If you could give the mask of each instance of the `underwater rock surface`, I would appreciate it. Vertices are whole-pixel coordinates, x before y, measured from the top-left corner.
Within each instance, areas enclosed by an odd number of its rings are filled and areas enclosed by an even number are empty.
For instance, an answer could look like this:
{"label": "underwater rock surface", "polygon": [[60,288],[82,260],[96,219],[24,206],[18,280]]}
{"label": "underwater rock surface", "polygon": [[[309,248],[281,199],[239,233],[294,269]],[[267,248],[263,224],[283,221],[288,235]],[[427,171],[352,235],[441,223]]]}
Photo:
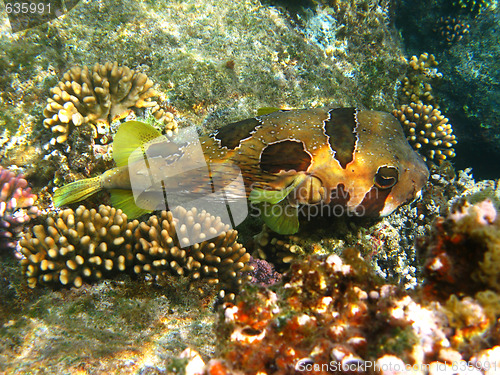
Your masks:
{"label": "underwater rock surface", "polygon": [[[401,31],[406,46],[411,53],[421,53],[425,51],[434,53],[439,64],[439,69],[443,76],[442,82],[436,86],[436,95],[443,111],[447,114],[454,127],[459,142],[456,148],[458,156],[456,162],[460,169],[473,166],[475,171],[484,178],[493,178],[498,175],[498,167],[484,160],[498,159],[500,155],[499,123],[500,119],[500,94],[498,88],[499,76],[498,59],[500,55],[500,31],[498,27],[500,20],[500,8],[497,1],[485,0],[459,0],[455,1],[435,0],[425,0],[417,2],[400,0],[396,2],[396,25]],[[479,156],[469,151],[478,147],[484,151]],[[443,20],[453,28],[443,33]]]}
{"label": "underwater rock surface", "polygon": [[[43,126],[47,98],[59,103],[45,113],[50,117],[69,101],[77,106],[86,99],[55,101],[50,89],[58,85],[68,69],[112,62],[151,80],[157,106],[122,106],[118,117],[164,120],[154,124],[164,133],[193,124],[206,131],[256,114],[261,107],[296,108],[330,106],[390,111],[405,103],[400,90],[415,89],[404,99],[428,99],[440,113],[430,125],[412,126],[419,132],[418,143],[431,142],[437,135],[450,143],[440,155],[425,147],[428,158],[441,161],[432,166],[429,182],[420,199],[403,206],[384,219],[331,217],[305,223],[295,236],[276,235],[252,217],[238,227],[239,241],[248,251],[243,260],[255,269],[249,274],[236,274],[245,264],[234,264],[234,257],[217,257],[222,269],[207,268],[210,280],[167,272],[160,278],[118,272],[93,281],[75,278],[78,288],[50,283],[29,288],[19,260],[0,258],[0,373],[15,374],[296,374],[303,365],[325,362],[432,365],[416,374],[436,374],[443,363],[472,363],[471,373],[491,375],[500,368],[499,225],[500,180],[475,181],[469,169],[456,173],[449,160],[456,153],[464,166],[484,149],[470,148],[465,154],[460,145],[474,140],[469,131],[493,148],[497,140],[498,27],[494,28],[498,11],[490,1],[453,0],[450,4],[463,19],[441,21],[441,28],[458,24],[457,32],[434,31],[445,39],[447,48],[439,48],[420,32],[402,40],[393,24],[395,18],[406,20],[410,28],[427,28],[438,15],[444,0],[414,1],[409,13],[390,1],[339,0],[304,3],[304,7],[248,0],[132,1],[80,1],[65,17],[12,35],[5,18],[0,20],[0,165],[24,176],[33,190],[25,192],[44,216],[16,225],[16,232],[39,233],[45,215],[57,217],[52,200],[53,188],[78,178],[96,176],[111,167],[112,137],[120,123],[106,114],[106,134],[100,134],[97,128],[76,125],[61,143],[53,141],[54,133]],[[151,217],[136,234],[149,256],[141,267],[156,263],[169,270],[181,268],[157,251],[159,243],[171,240],[164,227],[152,230]],[[38,250],[33,258],[47,274],[51,263],[43,257],[62,249],[49,235],[29,238]],[[230,303],[218,299],[215,273],[220,273],[244,287]],[[436,52],[440,72],[432,66],[412,74],[410,67],[421,59],[405,54],[405,47],[417,55]],[[110,202],[103,193],[85,202],[85,211]],[[448,117],[457,130],[458,145],[449,140]],[[60,267],[78,268],[78,264],[64,260]],[[232,252],[223,242],[219,255]],[[237,243],[235,230],[228,243]],[[478,59],[466,60],[472,50]],[[70,105],[67,116],[77,114]],[[9,215],[17,202],[9,202]],[[93,252],[91,245],[81,251]]]}

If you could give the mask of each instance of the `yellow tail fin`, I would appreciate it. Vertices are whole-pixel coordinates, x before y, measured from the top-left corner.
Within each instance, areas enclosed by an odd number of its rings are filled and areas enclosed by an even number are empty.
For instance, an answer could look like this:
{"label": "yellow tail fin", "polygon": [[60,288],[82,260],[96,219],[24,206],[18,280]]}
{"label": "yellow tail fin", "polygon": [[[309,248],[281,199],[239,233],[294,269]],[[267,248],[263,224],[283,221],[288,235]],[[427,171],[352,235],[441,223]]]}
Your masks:
{"label": "yellow tail fin", "polygon": [[62,187],[55,191],[53,198],[54,203],[56,207],[80,201],[85,199],[94,194],[102,189],[101,176],[97,177],[79,180],[66,185]]}

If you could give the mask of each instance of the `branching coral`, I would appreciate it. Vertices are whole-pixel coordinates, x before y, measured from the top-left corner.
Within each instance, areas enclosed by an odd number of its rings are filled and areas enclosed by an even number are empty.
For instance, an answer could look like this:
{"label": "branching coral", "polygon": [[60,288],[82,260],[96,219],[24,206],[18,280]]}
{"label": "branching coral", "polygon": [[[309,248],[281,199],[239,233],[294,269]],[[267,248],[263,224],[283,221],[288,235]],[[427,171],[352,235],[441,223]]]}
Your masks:
{"label": "branching coral", "polygon": [[[121,272],[132,274],[148,274],[156,278],[164,275],[187,276],[193,281],[200,280],[217,286],[221,291],[220,296],[231,300],[241,284],[251,277],[244,272],[252,270],[248,263],[250,256],[242,245],[236,242],[237,231],[222,223],[218,217],[194,210],[176,209],[174,217],[171,212],[164,211],[158,216],[152,216],[146,222],[128,221],[126,215],[114,208],[101,205],[98,210],[86,208],[82,205],[76,210],[67,209],[54,216],[48,217],[43,225],[37,225],[27,232],[21,241],[22,251],[25,257],[22,262],[29,286],[33,288],[39,283],[46,284],[60,283],[64,285],[71,284],[79,288],[83,283],[113,276]],[[198,243],[183,248],[182,244],[186,243],[187,229],[195,233],[197,238],[189,237]],[[175,216],[190,225],[178,225]],[[208,239],[212,235],[216,238]]]}
{"label": "branching coral", "polygon": [[412,103],[409,105],[404,105],[398,110],[393,111],[394,116],[399,119],[403,126],[409,142],[414,149],[418,151],[429,165],[442,163],[445,160],[453,158],[455,154],[453,147],[457,142],[451,124],[448,123],[449,120],[437,109],[430,105],[426,105],[419,103]]}
{"label": "branching coral", "polygon": [[470,25],[464,22],[460,21],[460,19],[447,16],[449,17],[441,17],[437,23],[434,31],[438,33],[441,37],[444,43],[449,46],[461,40],[465,35],[469,33]]}
{"label": "branching coral", "polygon": [[412,56],[409,63],[409,70],[407,76],[402,81],[402,93],[412,102],[421,102],[425,104],[429,104],[437,107],[436,99],[432,93],[432,83],[442,78],[442,74],[437,71],[436,67],[438,64],[433,54],[423,53],[417,59],[417,56]]}
{"label": "branching coral", "polygon": [[38,209],[34,204],[37,199],[36,195],[31,193],[31,188],[27,187],[29,183],[20,175],[15,175],[14,173],[0,167],[0,250],[7,248],[13,247],[18,235],[21,231],[24,224],[38,215]]}
{"label": "branching coral", "polygon": [[[164,211],[158,216],[151,216],[148,221],[140,224],[135,234],[137,240],[136,249],[136,264],[133,269],[137,273],[146,272],[156,276],[164,274],[188,276],[193,281],[203,279],[210,284],[216,284],[221,290],[221,298],[234,299],[234,293],[245,280],[249,280],[249,276],[242,274],[246,271],[250,271],[252,267],[246,265],[251,258],[242,245],[237,242],[237,231],[230,229],[230,225],[222,223],[219,217],[215,217],[204,211],[198,212],[195,208],[188,211],[181,207],[177,207],[173,212]],[[187,247],[182,245],[189,243],[189,239],[196,244]],[[183,223],[189,223],[189,228],[184,225],[179,225],[179,220]],[[209,240],[205,238],[217,236]]]}
{"label": "branching coral", "polygon": [[87,66],[81,67],[77,66],[72,68],[64,74],[62,79],[57,86],[51,89],[52,98],[48,98],[48,103],[44,111],[44,126],[53,130],[53,143],[64,143],[74,127],[90,123],[94,129],[94,138],[100,138],[108,132],[110,122],[115,119],[125,117],[132,108],[156,107],[156,102],[149,99],[157,94],[152,88],[153,83],[145,74],[134,71],[125,66],[118,66],[117,62],[108,62],[103,65],[97,64],[90,70]]}
{"label": "branching coral", "polygon": [[79,288],[84,281],[96,280],[130,268],[134,259],[133,248],[133,232],[138,222],[127,222],[127,217],[119,210],[105,206],[100,206],[98,210],[93,209],[89,210],[81,206],[74,211],[70,209],[63,210],[53,217],[48,217],[43,225],[34,226],[24,237],[20,242],[23,254],[26,258],[22,262],[29,286],[33,288],[39,283],[60,283],[64,285],[72,284]]}

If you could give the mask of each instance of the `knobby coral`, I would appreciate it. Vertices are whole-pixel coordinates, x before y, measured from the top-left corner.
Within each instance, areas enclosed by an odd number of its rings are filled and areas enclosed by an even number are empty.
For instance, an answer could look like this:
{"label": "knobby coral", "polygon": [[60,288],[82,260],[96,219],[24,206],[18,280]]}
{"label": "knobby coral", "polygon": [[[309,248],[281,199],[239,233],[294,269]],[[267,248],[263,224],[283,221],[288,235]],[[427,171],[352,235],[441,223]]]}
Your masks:
{"label": "knobby coral", "polygon": [[457,18],[448,16],[449,17],[441,17],[437,23],[434,31],[438,33],[441,37],[443,42],[449,46],[461,40],[465,35],[469,33],[470,25],[464,22]]}
{"label": "knobby coral", "polygon": [[432,83],[438,81],[442,78],[442,74],[437,71],[436,67],[438,64],[433,54],[424,53],[419,56],[412,56],[409,62],[409,67],[407,75],[402,81],[402,93],[412,102],[421,102],[426,104],[434,105],[437,109],[437,104],[436,99],[432,93]]}
{"label": "knobby coral", "polygon": [[[135,233],[137,239],[136,250],[136,256],[137,264],[133,267],[136,273],[147,272],[153,275],[159,276],[164,273],[172,275],[181,275],[189,277],[193,281],[203,279],[210,284],[218,284],[221,290],[220,296],[234,299],[234,293],[244,281],[251,278],[243,273],[252,270],[251,266],[246,265],[251,258],[242,245],[237,242],[237,231],[230,228],[228,224],[222,223],[220,219],[204,211],[199,212],[194,208],[188,211],[181,207],[177,207],[173,212],[164,211],[158,216],[154,215],[145,222],[141,223]],[[188,246],[182,246],[190,242],[195,244]],[[189,227],[178,223],[189,223]]]}
{"label": "knobby coral", "polygon": [[[200,279],[219,288],[221,297],[232,300],[241,283],[251,277],[244,273],[253,268],[247,265],[250,258],[244,247],[236,241],[237,231],[222,223],[219,218],[206,213],[176,207],[175,213],[163,211],[157,216],[150,217],[146,222],[128,221],[126,215],[119,210],[101,204],[98,210],[86,208],[82,206],[75,210],[67,209],[47,218],[43,225],[37,225],[27,232],[21,241],[22,251],[26,259],[21,260],[29,286],[33,288],[38,284],[71,284],[79,288],[84,283],[115,275],[121,272],[132,274],[149,275],[156,279],[164,275],[187,276],[193,281]],[[196,244],[188,246],[181,246],[187,243],[187,230]],[[188,225],[177,225],[178,221],[175,216]]]}
{"label": "knobby coral", "polygon": [[38,209],[34,204],[37,199],[36,195],[32,194],[27,182],[21,175],[16,175],[10,171],[0,167],[0,250],[7,248],[12,248],[17,239],[17,237],[22,230],[23,225],[38,215]]}
{"label": "knobby coral", "polygon": [[453,158],[455,154],[453,147],[457,142],[451,124],[448,123],[449,120],[437,109],[430,105],[412,102],[410,105],[402,105],[399,110],[394,110],[393,114],[402,124],[409,142],[415,150],[421,154],[423,158],[429,165],[442,163],[445,160]]}
{"label": "knobby coral", "polygon": [[134,71],[125,66],[118,66],[117,62],[108,62],[103,65],[95,64],[93,68],[76,66],[67,71],[60,82],[51,91],[52,97],[48,99],[48,103],[44,111],[44,126],[51,129],[53,133],[52,143],[64,143],[74,127],[89,124],[94,128],[94,138],[102,138],[102,143],[107,143],[107,137],[110,121],[125,117],[132,108],[141,108],[156,107],[156,102],[150,99],[157,94],[152,87],[153,83],[145,74]]}
{"label": "knobby coral", "polygon": [[463,13],[470,14],[475,17],[490,6],[494,2],[490,0],[452,0],[452,6],[459,11]]}
{"label": "knobby coral", "polygon": [[133,232],[138,222],[127,222],[127,217],[119,210],[105,206],[100,206],[98,210],[93,209],[89,210],[81,206],[75,210],[66,209],[53,216],[48,217],[43,225],[37,225],[27,232],[20,242],[23,255],[27,258],[22,260],[29,287],[33,288],[39,283],[59,283],[66,285],[71,283],[78,287],[82,285],[83,281],[93,281],[109,275],[117,271],[124,271],[131,266],[134,257],[133,250]]}

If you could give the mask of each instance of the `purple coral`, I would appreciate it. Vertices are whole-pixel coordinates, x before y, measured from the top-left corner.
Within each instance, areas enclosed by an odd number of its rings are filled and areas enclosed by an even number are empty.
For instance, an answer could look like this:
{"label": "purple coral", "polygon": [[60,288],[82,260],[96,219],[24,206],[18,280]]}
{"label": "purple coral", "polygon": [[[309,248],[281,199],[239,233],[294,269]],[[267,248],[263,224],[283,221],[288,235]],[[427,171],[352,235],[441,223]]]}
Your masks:
{"label": "purple coral", "polygon": [[282,275],[280,273],[276,272],[273,265],[264,260],[259,259],[251,257],[251,258],[248,264],[253,267],[253,270],[247,273],[251,276],[251,283],[263,286],[267,286],[272,285],[276,283],[281,280]]}
{"label": "purple coral", "polygon": [[21,232],[23,225],[33,218],[38,215],[38,208],[34,206],[37,196],[31,193],[31,188],[27,187],[28,183],[21,175],[16,175],[10,171],[0,167],[0,250],[14,247],[17,239],[17,235]]}

